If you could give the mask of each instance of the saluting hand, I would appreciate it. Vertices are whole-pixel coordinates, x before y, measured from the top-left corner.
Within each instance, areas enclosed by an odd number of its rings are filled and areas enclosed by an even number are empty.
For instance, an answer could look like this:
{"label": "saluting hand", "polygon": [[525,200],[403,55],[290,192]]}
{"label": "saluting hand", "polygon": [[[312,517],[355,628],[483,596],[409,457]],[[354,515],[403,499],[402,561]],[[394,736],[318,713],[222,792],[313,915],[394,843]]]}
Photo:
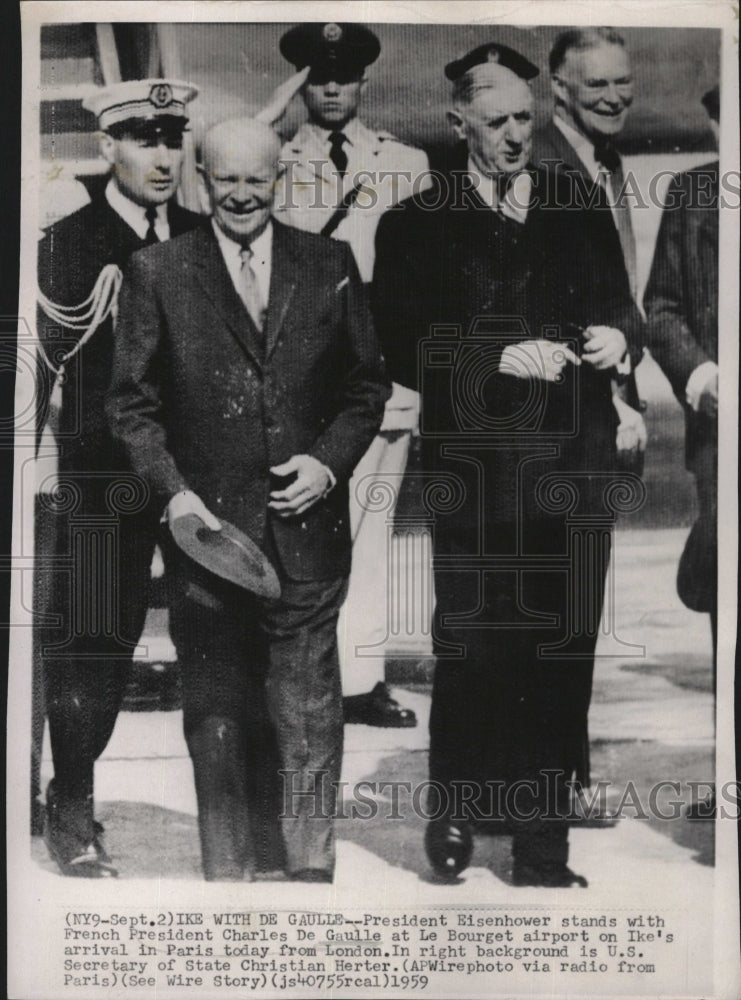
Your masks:
{"label": "saluting hand", "polygon": [[296,473],[296,479],[284,489],[271,491],[268,506],[284,519],[301,514],[311,507],[326,494],[332,484],[328,469],[313,456],[302,454],[291,457],[287,462],[269,469],[273,475],[286,476]]}
{"label": "saluting hand", "polygon": [[308,77],[311,68],[307,66],[291,76],[274,90],[267,104],[254,116],[256,120],[272,125],[284,115],[289,103]]}
{"label": "saluting hand", "polygon": [[594,366],[598,370],[606,370],[619,364],[627,349],[627,342],[623,333],[618,329],[606,326],[589,326],[584,332],[585,342],[582,356],[583,360]]}

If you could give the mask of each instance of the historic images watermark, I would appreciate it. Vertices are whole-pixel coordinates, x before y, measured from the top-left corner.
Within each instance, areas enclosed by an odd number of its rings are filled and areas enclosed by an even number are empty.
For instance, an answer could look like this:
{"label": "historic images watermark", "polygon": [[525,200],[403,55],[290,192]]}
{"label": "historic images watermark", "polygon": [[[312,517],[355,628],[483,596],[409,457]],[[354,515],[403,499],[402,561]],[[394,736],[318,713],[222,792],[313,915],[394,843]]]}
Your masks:
{"label": "historic images watermark", "polygon": [[299,771],[282,770],[283,792],[283,818],[291,820],[301,814],[317,819],[328,818],[327,803],[334,801],[336,805],[329,814],[333,819],[370,821],[375,819],[402,821],[413,818],[429,821],[445,816],[455,821],[470,821],[492,829],[498,824],[504,834],[519,822],[567,820],[574,823],[615,822],[624,819],[673,821],[688,817],[694,820],[739,819],[741,815],[741,781],[728,781],[718,786],[711,780],[679,780],[666,778],[655,781],[646,789],[631,779],[623,784],[600,779],[587,789],[557,770],[543,770],[539,780],[489,781],[482,784],[470,781],[453,781],[445,785],[435,781],[372,780],[329,782],[327,770],[312,771],[308,786],[303,787],[298,783]]}

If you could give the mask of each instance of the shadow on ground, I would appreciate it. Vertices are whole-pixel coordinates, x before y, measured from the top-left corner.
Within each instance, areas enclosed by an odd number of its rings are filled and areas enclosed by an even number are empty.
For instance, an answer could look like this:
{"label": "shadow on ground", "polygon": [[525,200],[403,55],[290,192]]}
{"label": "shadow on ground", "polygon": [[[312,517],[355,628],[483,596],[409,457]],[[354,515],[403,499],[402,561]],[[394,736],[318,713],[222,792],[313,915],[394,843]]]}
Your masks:
{"label": "shadow on ground", "polygon": [[[121,876],[127,878],[202,879],[197,819],[193,816],[146,803],[123,801],[108,801],[97,804],[97,818],[104,824],[106,848]],[[50,860],[42,838],[34,838],[32,842],[32,855],[41,867],[51,872],[57,872],[56,865]]]}

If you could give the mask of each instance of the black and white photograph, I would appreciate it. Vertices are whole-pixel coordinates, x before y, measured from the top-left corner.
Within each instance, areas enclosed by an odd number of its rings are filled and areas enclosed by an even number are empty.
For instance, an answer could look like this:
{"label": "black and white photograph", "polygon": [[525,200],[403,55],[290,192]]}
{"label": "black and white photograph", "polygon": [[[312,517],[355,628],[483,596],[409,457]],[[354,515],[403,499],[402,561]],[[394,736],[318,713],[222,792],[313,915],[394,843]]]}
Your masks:
{"label": "black and white photograph", "polygon": [[17,318],[3,318],[3,360],[15,372],[8,698],[8,995],[16,999],[269,997],[737,997],[741,991],[734,712],[737,582],[739,163],[737,7],[715,4],[503,2],[320,3],[22,2],[21,276]]}

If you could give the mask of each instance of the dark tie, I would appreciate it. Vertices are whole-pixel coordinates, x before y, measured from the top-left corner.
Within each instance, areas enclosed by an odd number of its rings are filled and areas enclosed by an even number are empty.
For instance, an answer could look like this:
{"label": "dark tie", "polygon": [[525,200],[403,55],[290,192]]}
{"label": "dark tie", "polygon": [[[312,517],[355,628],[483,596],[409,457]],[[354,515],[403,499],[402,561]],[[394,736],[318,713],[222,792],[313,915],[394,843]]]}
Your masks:
{"label": "dark tie", "polygon": [[155,223],[157,216],[157,211],[155,206],[148,206],[145,211],[145,217],[148,223],[148,227],[144,239],[145,245],[150,245],[160,242],[160,241],[155,229]]}
{"label": "dark tie", "polygon": [[636,297],[637,283],[636,248],[629,207],[623,194],[624,178],[621,159],[615,147],[609,139],[596,142],[594,149],[595,158],[602,166],[606,172],[605,183],[616,227],[619,237],[626,271],[628,275],[632,296]]}
{"label": "dark tie", "polygon": [[619,154],[611,139],[607,138],[601,138],[595,141],[594,148],[594,152],[595,160],[611,173],[619,169],[621,163]]}
{"label": "dark tie", "polygon": [[332,132],[329,137],[330,145],[330,159],[341,176],[346,173],[348,164],[348,157],[342,146],[347,140],[346,134],[339,132]]}

